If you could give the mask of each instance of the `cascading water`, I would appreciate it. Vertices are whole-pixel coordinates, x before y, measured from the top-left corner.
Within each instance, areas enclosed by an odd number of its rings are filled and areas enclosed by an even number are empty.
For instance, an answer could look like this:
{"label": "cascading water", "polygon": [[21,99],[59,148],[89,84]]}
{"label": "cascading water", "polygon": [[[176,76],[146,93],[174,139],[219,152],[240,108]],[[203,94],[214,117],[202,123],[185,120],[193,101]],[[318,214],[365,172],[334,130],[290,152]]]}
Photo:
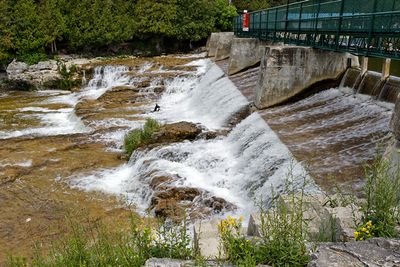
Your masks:
{"label": "cascading water", "polygon": [[[263,200],[268,201],[272,187],[276,190],[283,190],[285,180],[291,174],[298,179],[303,179],[306,175],[301,165],[293,160],[289,151],[258,114],[254,113],[240,123],[226,136],[219,137],[213,140],[198,140],[191,142],[178,143],[155,148],[147,152],[135,152],[132,156],[130,162],[113,171],[107,170],[76,179],[74,185],[87,190],[98,190],[125,195],[128,199],[137,205],[142,211],[149,207],[153,193],[149,185],[153,178],[160,175],[167,176],[180,177],[172,184],[177,187],[192,187],[201,189],[216,197],[222,198],[236,206],[241,213],[249,212],[254,208],[253,203]],[[168,84],[165,92],[159,102],[162,108],[162,112],[152,113],[153,117],[169,122],[173,122],[182,120],[200,123],[205,127],[212,130],[217,130],[223,128],[230,117],[248,103],[246,99],[225,75],[220,68],[208,61],[200,61],[200,69],[206,73],[200,80],[196,77],[182,78],[177,78]],[[317,190],[315,185],[310,185],[309,189]]]}

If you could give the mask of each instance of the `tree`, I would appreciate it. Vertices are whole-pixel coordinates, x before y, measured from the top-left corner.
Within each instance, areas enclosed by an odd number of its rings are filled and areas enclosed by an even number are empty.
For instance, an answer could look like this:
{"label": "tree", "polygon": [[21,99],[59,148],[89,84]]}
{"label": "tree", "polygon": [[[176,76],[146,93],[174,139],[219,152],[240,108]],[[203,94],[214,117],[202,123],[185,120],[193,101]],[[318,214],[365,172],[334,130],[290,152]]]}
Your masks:
{"label": "tree", "polygon": [[8,26],[10,25],[11,14],[10,10],[10,6],[7,0],[0,0],[0,14],[2,14],[0,17],[0,64],[4,64],[8,62],[12,57],[12,55],[9,51],[14,48],[13,47],[12,35],[10,30]]}
{"label": "tree", "polygon": [[178,0],[178,13],[176,25],[178,33],[177,38],[182,40],[197,41],[208,37],[209,34],[213,31],[215,23],[215,15],[214,0]]}
{"label": "tree", "polygon": [[269,8],[270,6],[270,0],[233,0],[232,3],[236,6],[238,10],[247,10],[252,11]]}
{"label": "tree", "polygon": [[44,0],[40,2],[39,9],[39,13],[41,17],[41,30],[45,36],[45,46],[51,46],[51,52],[53,53],[57,51],[56,41],[61,40],[63,35],[65,31],[65,19],[61,12],[60,8],[57,0]]}
{"label": "tree", "polygon": [[136,19],[135,24],[138,35],[159,35],[171,37],[175,37],[177,33],[176,25],[175,24],[177,20],[177,0],[163,0],[157,1],[139,0],[135,6],[134,15]]}
{"label": "tree", "polygon": [[12,38],[13,43],[13,47],[19,56],[23,56],[28,55],[34,52],[43,52],[46,42],[46,37],[41,26],[42,25],[41,18],[38,14],[36,5],[33,0],[15,0],[12,9],[10,27]]}
{"label": "tree", "polygon": [[228,4],[226,0],[216,0],[215,3],[215,16],[216,20],[215,27],[217,30],[224,31],[232,31],[233,27],[233,19],[237,14],[235,6],[231,5]]}

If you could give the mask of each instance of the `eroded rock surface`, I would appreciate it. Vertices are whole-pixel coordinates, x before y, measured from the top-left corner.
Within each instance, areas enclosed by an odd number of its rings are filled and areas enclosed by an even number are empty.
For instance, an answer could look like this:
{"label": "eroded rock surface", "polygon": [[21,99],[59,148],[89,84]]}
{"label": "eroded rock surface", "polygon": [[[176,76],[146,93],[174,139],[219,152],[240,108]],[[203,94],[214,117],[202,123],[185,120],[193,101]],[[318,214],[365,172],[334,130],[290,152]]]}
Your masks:
{"label": "eroded rock surface", "polygon": [[169,124],[162,126],[160,130],[153,134],[149,143],[152,144],[170,143],[179,142],[186,140],[194,140],[203,130],[197,125],[193,123],[187,122],[176,122],[178,123]]}
{"label": "eroded rock surface", "polygon": [[312,260],[308,266],[311,267],[354,267],[358,266],[362,267],[369,266],[384,266],[391,267],[400,266],[400,239],[389,239],[376,238],[363,241],[344,243],[326,243],[320,244],[312,255]]}

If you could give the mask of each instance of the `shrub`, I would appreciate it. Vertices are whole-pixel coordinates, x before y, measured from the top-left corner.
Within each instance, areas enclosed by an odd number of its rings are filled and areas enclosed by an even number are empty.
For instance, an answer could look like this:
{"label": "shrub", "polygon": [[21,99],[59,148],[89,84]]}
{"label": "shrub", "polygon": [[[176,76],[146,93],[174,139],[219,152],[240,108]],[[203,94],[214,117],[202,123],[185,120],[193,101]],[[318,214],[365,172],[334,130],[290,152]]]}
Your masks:
{"label": "shrub", "polygon": [[80,81],[73,78],[73,77],[78,71],[77,66],[73,65],[69,68],[63,63],[58,62],[58,73],[60,74],[61,78],[56,82],[55,86],[59,89],[66,90],[70,90],[80,84]]}
{"label": "shrub", "polygon": [[138,148],[140,146],[149,142],[153,133],[159,130],[161,126],[156,120],[149,118],[148,118],[143,128],[144,129],[136,129],[132,131],[125,135],[124,140],[124,149],[125,151],[128,155],[130,157],[134,150]]}
{"label": "shrub", "polygon": [[[176,224],[169,227],[164,223],[160,223],[153,227],[149,225],[143,226],[139,219],[132,216],[130,230],[125,232],[112,230],[98,223],[92,224],[85,226],[77,222],[71,221],[71,234],[67,238],[56,245],[52,246],[50,253],[43,255],[39,248],[29,266],[47,267],[68,266],[80,266],[84,267],[91,266],[101,267],[112,266],[143,266],[146,260],[152,257],[170,257],[180,259],[186,259],[192,256],[192,250],[190,246],[190,238],[187,232],[185,220],[182,224]],[[28,266],[25,258],[10,257],[8,261],[8,266],[13,267]]]}
{"label": "shrub", "polygon": [[303,214],[304,206],[303,208],[305,181],[301,188],[300,192],[296,193],[298,190],[292,180],[287,183],[286,192],[292,192],[283,197],[279,196],[272,192],[270,205],[271,209],[267,211],[260,204],[261,214],[261,225],[260,229],[261,239],[256,242],[247,240],[244,235],[240,233],[241,223],[241,219],[235,219],[230,217],[219,224],[219,231],[222,245],[229,260],[233,263],[240,266],[255,266],[258,264],[268,264],[274,266],[306,266],[310,260],[307,251],[305,241],[307,234]]}
{"label": "shrub", "polygon": [[362,215],[362,221],[359,228],[355,233],[355,238],[361,240],[375,236],[376,237],[396,237],[400,235],[396,230],[396,226],[399,222],[400,218],[399,214],[400,202],[400,173],[398,169],[394,170],[388,161],[379,156],[371,165],[366,168],[366,184],[364,188],[366,200],[361,209]]}
{"label": "shrub", "polygon": [[21,60],[29,65],[33,65],[36,64],[41,61],[45,61],[48,60],[48,56],[44,53],[31,53],[29,54],[24,54],[18,57],[19,60]]}

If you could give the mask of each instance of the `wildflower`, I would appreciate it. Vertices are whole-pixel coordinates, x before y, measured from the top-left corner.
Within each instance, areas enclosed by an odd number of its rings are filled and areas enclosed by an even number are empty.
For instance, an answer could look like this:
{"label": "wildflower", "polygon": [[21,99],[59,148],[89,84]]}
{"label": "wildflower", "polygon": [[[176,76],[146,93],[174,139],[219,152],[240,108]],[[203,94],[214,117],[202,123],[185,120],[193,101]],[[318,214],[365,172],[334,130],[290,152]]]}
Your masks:
{"label": "wildflower", "polygon": [[358,238],[360,233],[357,231],[355,231],[354,234],[355,239],[357,239]]}

